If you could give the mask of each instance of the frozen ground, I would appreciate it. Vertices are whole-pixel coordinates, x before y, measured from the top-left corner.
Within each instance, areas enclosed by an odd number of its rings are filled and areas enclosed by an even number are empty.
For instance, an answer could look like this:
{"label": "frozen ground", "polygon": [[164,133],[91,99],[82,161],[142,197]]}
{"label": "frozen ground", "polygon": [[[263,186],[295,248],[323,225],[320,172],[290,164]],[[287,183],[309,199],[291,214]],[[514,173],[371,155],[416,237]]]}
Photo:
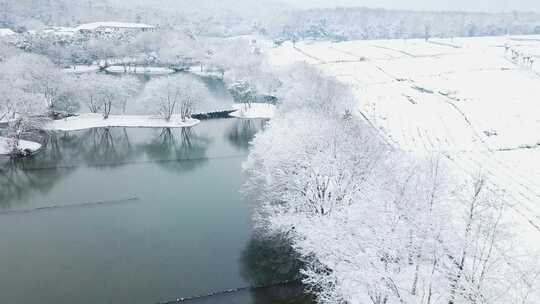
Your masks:
{"label": "frozen ground", "polygon": [[256,103],[252,103],[251,105],[241,104],[233,104],[233,107],[236,111],[228,115],[233,117],[247,119],[269,119],[273,117],[276,109],[274,105],[270,104]]}
{"label": "frozen ground", "polygon": [[509,206],[512,212],[508,215],[523,224],[515,229],[523,239],[522,246],[539,247],[540,231],[540,36],[520,37],[492,37],[421,40],[356,41],[337,43],[326,42],[287,44],[269,50],[269,61],[276,66],[285,66],[301,61],[314,65],[324,72],[353,87],[359,99],[358,110],[395,146],[418,153],[440,151],[462,172],[473,174],[480,172],[488,176],[495,185],[506,192]]}
{"label": "frozen ground", "polygon": [[102,114],[95,114],[84,114],[60,120],[55,120],[48,124],[46,128],[50,130],[65,131],[72,131],[96,128],[117,127],[129,127],[152,128],[174,128],[191,127],[198,124],[200,120],[190,119],[186,121],[182,121],[178,115],[172,117],[170,121],[167,121],[162,118],[153,116],[121,115],[110,115],[108,119],[103,119]]}
{"label": "frozen ground", "polygon": [[[18,143],[18,149],[22,151],[28,150],[26,151],[34,152],[40,149],[41,145],[38,143],[33,142],[29,141],[21,140]],[[7,155],[9,155],[11,151],[9,148],[11,139],[9,139],[4,137],[0,137],[0,156]]]}

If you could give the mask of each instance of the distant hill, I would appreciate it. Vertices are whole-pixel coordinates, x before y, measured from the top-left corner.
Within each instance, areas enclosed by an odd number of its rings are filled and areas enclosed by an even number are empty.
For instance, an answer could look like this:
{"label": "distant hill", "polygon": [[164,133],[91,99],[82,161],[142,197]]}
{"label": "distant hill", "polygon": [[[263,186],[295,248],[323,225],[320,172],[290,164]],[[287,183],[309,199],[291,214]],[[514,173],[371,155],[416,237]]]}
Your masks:
{"label": "distant hill", "polygon": [[540,13],[524,12],[500,13],[436,12],[425,12],[362,8],[324,8],[294,11],[282,16],[269,25],[268,31],[272,36],[290,40],[319,39],[351,40],[368,39],[422,38],[429,37],[462,37],[530,34],[540,34]]}

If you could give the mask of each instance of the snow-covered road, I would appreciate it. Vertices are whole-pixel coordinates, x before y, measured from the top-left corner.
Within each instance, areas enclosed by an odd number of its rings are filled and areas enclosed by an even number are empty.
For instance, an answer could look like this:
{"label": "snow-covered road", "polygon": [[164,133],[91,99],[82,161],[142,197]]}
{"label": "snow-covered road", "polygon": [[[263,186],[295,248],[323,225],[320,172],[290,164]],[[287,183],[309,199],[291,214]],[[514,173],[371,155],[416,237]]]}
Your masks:
{"label": "snow-covered road", "polygon": [[533,245],[540,237],[540,58],[532,62],[523,59],[529,57],[535,58],[540,55],[540,37],[493,37],[417,40],[354,41],[338,43],[323,42],[288,44],[269,50],[269,60],[275,66],[287,66],[297,62],[304,62],[317,66],[322,71],[353,87],[359,99],[359,111],[397,147],[419,153],[442,152],[460,172],[471,174],[484,173],[498,189],[502,189],[508,197],[508,204],[517,222],[526,224],[516,228],[526,239],[525,245]]}

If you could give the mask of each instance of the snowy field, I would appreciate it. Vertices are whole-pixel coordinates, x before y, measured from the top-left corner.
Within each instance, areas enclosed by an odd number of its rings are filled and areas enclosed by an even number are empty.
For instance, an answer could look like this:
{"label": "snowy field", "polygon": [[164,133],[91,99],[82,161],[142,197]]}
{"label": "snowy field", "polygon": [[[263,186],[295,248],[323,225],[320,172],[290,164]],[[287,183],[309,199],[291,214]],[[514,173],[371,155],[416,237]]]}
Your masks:
{"label": "snowy field", "polygon": [[269,59],[272,65],[280,67],[299,62],[305,62],[316,66],[322,71],[352,86],[359,99],[358,111],[367,119],[396,147],[418,153],[442,152],[460,171],[469,174],[484,173],[499,188],[506,192],[513,217],[525,226],[516,227],[525,239],[524,246],[537,245],[540,234],[540,37],[534,36],[519,37],[494,37],[417,40],[354,41],[338,43],[323,42],[287,44],[269,50]]}
{"label": "snowy field", "polygon": [[182,121],[179,115],[174,115],[169,122],[162,118],[153,116],[133,115],[110,115],[108,119],[103,119],[102,114],[96,114],[90,113],[59,120],[54,120],[45,127],[50,130],[63,131],[73,131],[96,128],[123,127],[157,128],[175,128],[192,127],[198,124],[200,120],[192,119]]}

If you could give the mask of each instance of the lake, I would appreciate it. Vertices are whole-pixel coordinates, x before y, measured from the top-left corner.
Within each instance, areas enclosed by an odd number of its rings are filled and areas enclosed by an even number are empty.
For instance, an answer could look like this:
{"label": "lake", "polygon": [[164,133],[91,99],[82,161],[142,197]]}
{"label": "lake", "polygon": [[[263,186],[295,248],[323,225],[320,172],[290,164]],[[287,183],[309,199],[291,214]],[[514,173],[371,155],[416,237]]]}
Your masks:
{"label": "lake", "polygon": [[[1,164],[0,183],[0,302],[53,304],[72,303],[161,303],[232,288],[259,286],[296,278],[300,264],[285,241],[277,239],[266,239],[253,230],[250,207],[239,191],[243,182],[241,166],[248,152],[248,143],[265,124],[262,120],[217,119],[205,121],[191,129],[101,129],[55,134],[48,138],[46,148],[32,158]],[[194,300],[188,303],[310,303],[300,284],[293,283],[239,292]]]}

